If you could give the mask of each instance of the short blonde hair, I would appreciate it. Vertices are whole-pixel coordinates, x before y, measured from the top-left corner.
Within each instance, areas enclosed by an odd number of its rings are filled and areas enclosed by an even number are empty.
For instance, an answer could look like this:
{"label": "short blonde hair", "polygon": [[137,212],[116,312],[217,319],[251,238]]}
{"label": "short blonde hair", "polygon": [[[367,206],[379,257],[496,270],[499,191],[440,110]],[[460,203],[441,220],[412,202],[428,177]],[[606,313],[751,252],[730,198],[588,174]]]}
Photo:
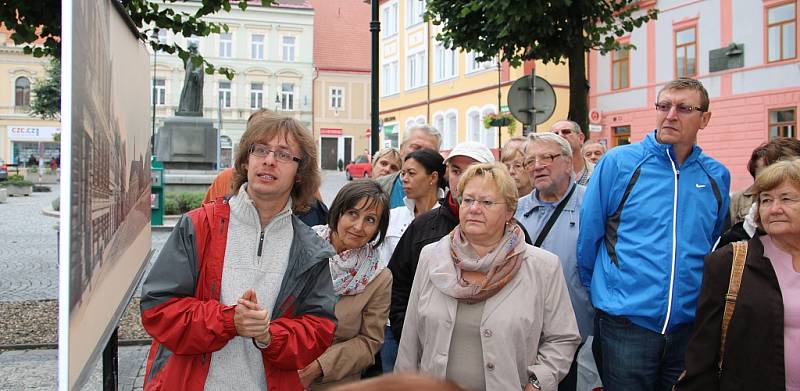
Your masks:
{"label": "short blonde hair", "polygon": [[402,164],[400,153],[398,149],[390,147],[388,147],[380,150],[375,153],[372,159],[372,166],[374,170],[375,165],[379,159],[388,156],[394,159],[399,165],[403,165]]}
{"label": "short blonde hair", "polygon": [[300,160],[291,193],[293,212],[300,213],[308,211],[321,184],[321,174],[319,169],[317,147],[309,131],[297,120],[291,117],[283,116],[268,110],[259,110],[248,119],[247,128],[240,140],[235,160],[232,188],[234,194],[247,180],[247,164],[251,149],[255,143],[259,143],[277,136],[287,137],[291,135],[300,148]]}
{"label": "short blonde hair", "polygon": [[497,187],[499,192],[503,198],[509,211],[515,211],[517,206],[518,198],[518,191],[514,181],[507,169],[502,163],[494,162],[492,163],[486,163],[474,164],[468,167],[460,177],[456,193],[456,198],[460,204],[464,189],[470,180],[480,177],[491,178]]}
{"label": "short blonde hair", "polygon": [[[753,193],[757,204],[760,199],[761,193],[772,190],[787,181],[796,189],[800,190],[800,158],[790,158],[792,159],[782,160],[768,166],[761,171],[756,178],[753,187]],[[756,208],[754,219],[759,228],[763,228],[759,208]]]}
{"label": "short blonde hair", "polygon": [[525,155],[524,151],[526,139],[522,137],[514,137],[506,142],[506,144],[502,147],[501,152],[501,162],[505,163],[516,158],[519,153],[524,159]]}

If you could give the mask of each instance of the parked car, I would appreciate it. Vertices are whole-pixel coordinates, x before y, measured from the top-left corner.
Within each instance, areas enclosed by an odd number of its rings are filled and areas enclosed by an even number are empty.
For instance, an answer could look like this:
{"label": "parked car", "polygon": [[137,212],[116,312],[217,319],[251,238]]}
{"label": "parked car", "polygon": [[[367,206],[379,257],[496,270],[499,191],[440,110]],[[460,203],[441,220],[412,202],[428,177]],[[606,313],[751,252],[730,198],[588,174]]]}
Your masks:
{"label": "parked car", "polygon": [[4,160],[0,158],[0,181],[9,179],[8,178],[8,168]]}
{"label": "parked car", "polygon": [[354,178],[366,178],[371,177],[372,173],[371,171],[372,169],[370,159],[367,155],[361,155],[357,157],[356,161],[348,164],[345,169],[347,179],[351,180]]}

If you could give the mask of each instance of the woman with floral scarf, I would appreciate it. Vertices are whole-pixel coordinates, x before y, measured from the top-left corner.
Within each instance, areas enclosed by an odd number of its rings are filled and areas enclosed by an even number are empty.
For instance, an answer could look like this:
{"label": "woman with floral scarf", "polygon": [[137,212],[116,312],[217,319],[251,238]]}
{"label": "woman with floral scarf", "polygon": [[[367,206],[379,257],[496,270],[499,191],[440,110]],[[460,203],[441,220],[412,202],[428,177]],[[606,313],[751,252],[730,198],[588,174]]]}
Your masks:
{"label": "woman with floral scarf", "polygon": [[428,375],[452,380],[465,388],[477,390],[556,390],[559,382],[567,373],[580,339],[575,318],[558,258],[550,253],[525,243],[523,231],[513,217],[517,202],[517,188],[506,168],[498,163],[472,165],[462,175],[455,196],[460,205],[458,226],[439,241],[423,248],[411,291],[395,371],[419,371]]}
{"label": "woman with floral scarf", "polygon": [[391,273],[380,260],[380,255],[377,248],[385,238],[389,219],[388,197],[377,183],[371,180],[356,180],[344,186],[337,195],[331,206],[327,224],[312,227],[319,236],[331,243],[337,253],[330,261],[330,269],[335,292],[341,297],[334,310],[338,321],[332,346],[316,360],[299,372],[302,384],[308,389],[316,390],[347,382],[359,380],[362,370],[373,364],[375,355],[383,343],[383,328],[387,320],[390,301],[392,277]]}

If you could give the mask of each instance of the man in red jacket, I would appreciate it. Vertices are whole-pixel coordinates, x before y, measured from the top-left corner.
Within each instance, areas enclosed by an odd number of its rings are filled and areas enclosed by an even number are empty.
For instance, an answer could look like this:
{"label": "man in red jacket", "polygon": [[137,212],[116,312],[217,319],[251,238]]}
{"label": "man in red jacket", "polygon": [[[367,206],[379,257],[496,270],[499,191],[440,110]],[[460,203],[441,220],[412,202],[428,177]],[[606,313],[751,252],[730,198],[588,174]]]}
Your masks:
{"label": "man in red jacket", "polygon": [[316,145],[307,130],[296,120],[266,112],[250,120],[239,145],[233,180],[237,192],[229,199],[220,198],[186,214],[177,224],[143,284],[141,306],[143,326],[153,338],[145,380],[145,390],[302,390],[297,372],[330,347],[336,323],[334,312],[335,298],[328,263],[333,249],[292,213],[306,211],[320,182]]}

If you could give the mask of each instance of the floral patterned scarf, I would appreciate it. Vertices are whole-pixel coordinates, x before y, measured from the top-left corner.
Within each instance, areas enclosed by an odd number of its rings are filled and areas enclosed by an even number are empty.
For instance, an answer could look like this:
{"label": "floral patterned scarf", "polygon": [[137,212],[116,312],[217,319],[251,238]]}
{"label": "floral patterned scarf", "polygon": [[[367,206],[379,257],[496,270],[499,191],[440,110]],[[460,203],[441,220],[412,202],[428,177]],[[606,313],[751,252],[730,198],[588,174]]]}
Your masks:
{"label": "floral patterned scarf", "polygon": [[[503,237],[495,248],[483,257],[479,257],[462,233],[459,225],[449,235],[452,262],[441,262],[432,268],[430,277],[433,284],[442,292],[454,298],[472,304],[483,301],[491,297],[501,290],[507,283],[511,281],[521,267],[522,257],[525,247],[525,239],[523,231],[515,221],[511,220],[505,230]],[[474,272],[483,275],[483,283],[477,284],[469,281],[463,277],[463,272]]]}
{"label": "floral patterned scarf", "polygon": [[[359,248],[347,250],[339,254],[334,255],[329,262],[332,279],[335,292],[339,295],[355,295],[364,291],[366,287],[385,267],[380,260],[380,252],[368,243]],[[331,228],[327,225],[318,225],[313,227],[314,230],[321,238],[330,242]]]}

